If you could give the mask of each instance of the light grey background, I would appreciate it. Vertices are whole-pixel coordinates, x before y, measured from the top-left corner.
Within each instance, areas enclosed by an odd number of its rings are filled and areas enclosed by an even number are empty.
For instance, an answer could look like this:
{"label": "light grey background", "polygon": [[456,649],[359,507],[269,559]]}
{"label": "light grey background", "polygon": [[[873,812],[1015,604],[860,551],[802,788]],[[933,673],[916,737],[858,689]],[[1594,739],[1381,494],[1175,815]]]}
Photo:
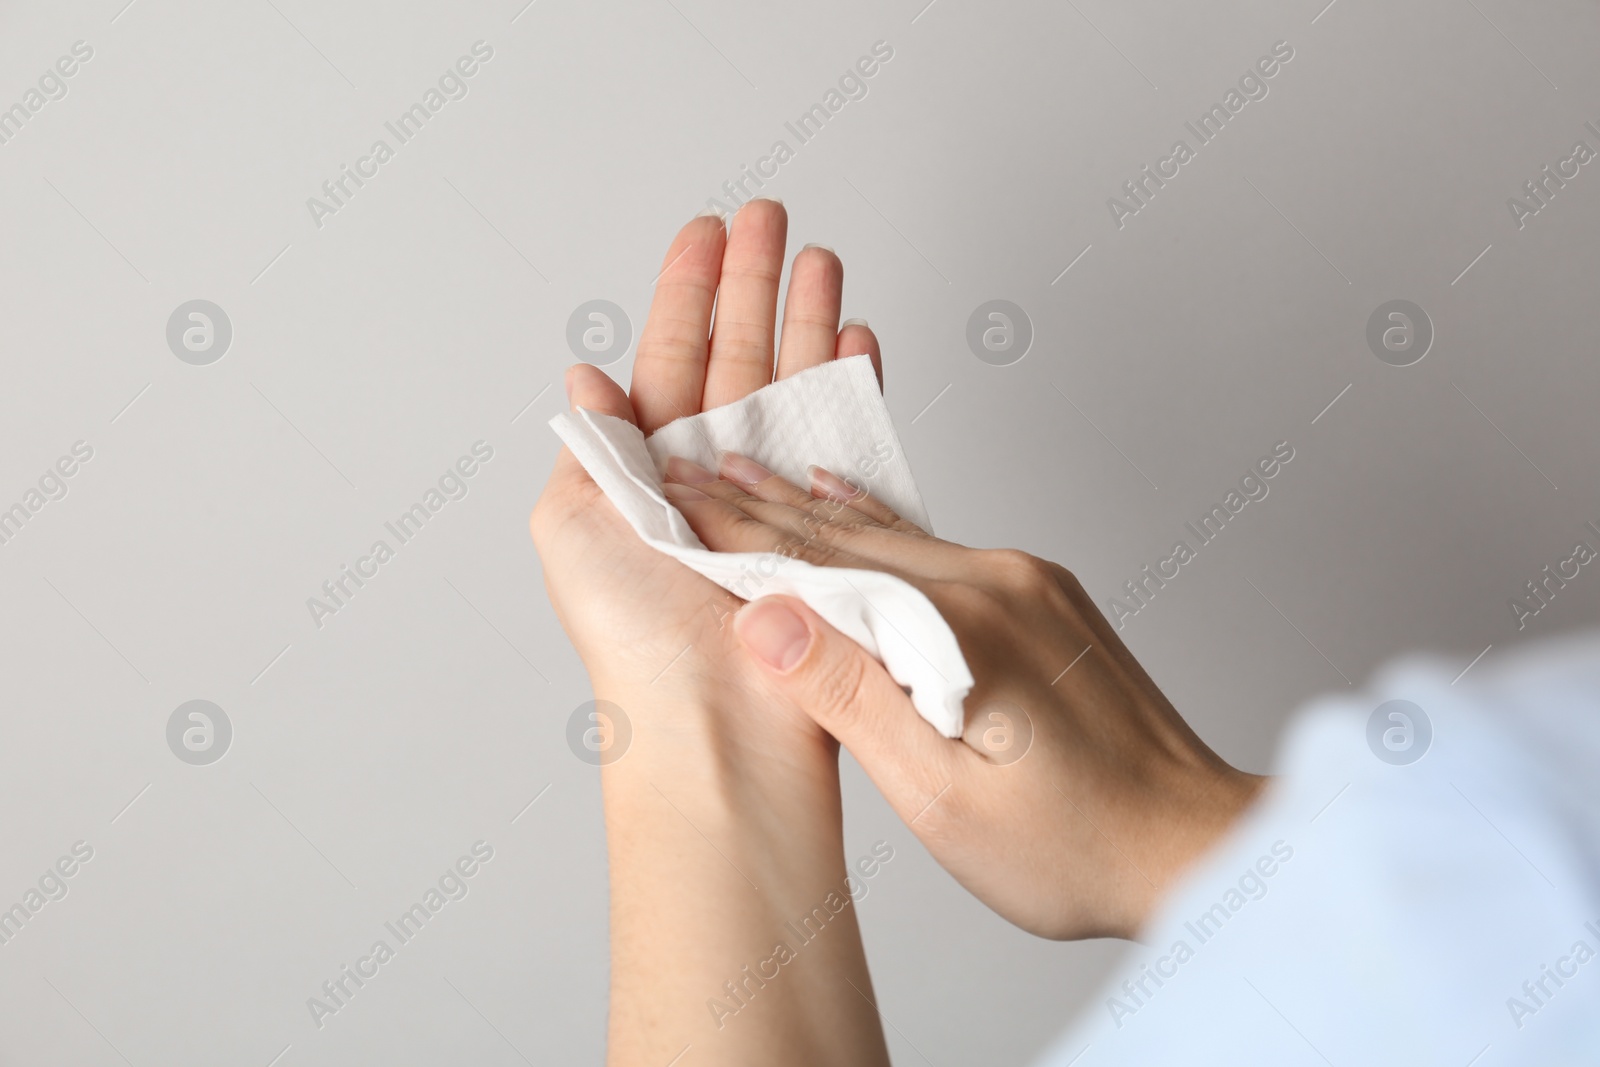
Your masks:
{"label": "light grey background", "polygon": [[[791,243],[830,243],[847,263],[845,315],[870,318],[887,354],[888,399],[941,534],[973,544],[1019,546],[1069,565],[1101,601],[1113,595],[1281,440],[1295,459],[1123,632],[1200,733],[1231,761],[1264,770],[1285,717],[1312,693],[1346,687],[1398,652],[1426,646],[1468,663],[1594,618],[1600,580],[1586,571],[1520,632],[1508,602],[1598,522],[1595,303],[1600,164],[1591,164],[1519,231],[1505,201],[1600,123],[1595,5],[1472,0],[992,5],[956,0],[768,6],[704,0],[313,4],[304,0],[110,0],[7,6],[0,18],[0,106],[11,106],[79,39],[95,54],[0,152],[0,506],[10,507],[79,439],[95,456],[0,552],[0,635],[7,727],[0,753],[0,907],[12,904],[80,838],[95,855],[0,953],[1,1063],[120,1064],[583,1063],[601,1056],[605,997],[605,872],[597,777],[564,744],[567,715],[591,694],[548,605],[524,523],[553,458],[567,317],[583,301],[612,299],[641,327],[661,253],[675,229],[759,157],[879,39],[895,56],[768,185],[791,208]],[[883,837],[898,851],[860,909],[897,1063],[1019,1063],[1085,1004],[1121,947],[1039,942],[1007,927],[940,873],[852,765],[847,775],[850,854]],[[496,849],[469,889],[320,1030],[305,1002],[479,838]],[[1281,39],[1296,56],[1192,163],[1119,231],[1105,203]],[[480,439],[495,458],[321,630],[304,603]],[[336,216],[315,227],[305,203],[479,39],[495,56]],[[1368,314],[1395,297],[1420,303],[1437,329],[1431,353],[1409,368],[1385,366],[1365,345]],[[965,346],[967,315],[988,299],[1014,300],[1033,320],[1033,350],[1013,367],[985,366]],[[184,764],[166,746],[167,717],[189,699],[214,700],[232,719],[232,749],[209,767]],[[202,297],[230,315],[232,348],[210,367],[180,362],[164,339],[173,308]]]}

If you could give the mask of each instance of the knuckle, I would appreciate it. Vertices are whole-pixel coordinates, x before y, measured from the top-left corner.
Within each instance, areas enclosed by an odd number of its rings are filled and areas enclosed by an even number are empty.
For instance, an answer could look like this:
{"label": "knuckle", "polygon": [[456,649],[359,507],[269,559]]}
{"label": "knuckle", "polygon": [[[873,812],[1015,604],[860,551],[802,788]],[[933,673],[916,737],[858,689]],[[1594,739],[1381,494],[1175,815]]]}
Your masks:
{"label": "knuckle", "polygon": [[802,509],[802,513],[794,525],[794,536],[803,543],[809,543],[817,541],[825,536],[822,531],[828,523],[826,516],[818,514],[815,509]]}
{"label": "knuckle", "polygon": [[750,318],[736,317],[730,314],[716,324],[712,333],[712,343],[717,349],[718,355],[731,354],[736,355],[763,354],[771,344],[772,332],[772,323]]}
{"label": "knuckle", "polygon": [[836,317],[824,313],[807,311],[788,312],[784,321],[785,331],[792,331],[802,329],[814,334],[832,339],[837,332]]}
{"label": "knuckle", "polygon": [[720,530],[707,530],[714,536],[725,532],[728,545],[740,545],[744,551],[766,551],[776,555],[792,555],[790,539],[767,524],[737,508],[718,509]]}
{"label": "knuckle", "polygon": [[1052,574],[1061,590],[1071,599],[1087,599],[1087,595],[1077,575],[1069,569],[1061,565],[1052,563],[1050,567]]}
{"label": "knuckle", "polygon": [[797,508],[805,514],[802,523],[808,531],[818,529],[834,520],[837,513],[831,501],[813,500],[799,503]]}
{"label": "knuckle", "polygon": [[837,499],[831,496],[824,498],[809,497],[804,507],[818,523],[836,522],[847,518],[851,515],[850,502]]}
{"label": "knuckle", "polygon": [[847,726],[864,718],[867,680],[866,667],[863,656],[859,654],[819,656],[809,665],[810,671],[809,688],[818,708],[829,716],[830,722]]}
{"label": "knuckle", "polygon": [[659,333],[640,341],[639,354],[640,359],[670,363],[699,364],[702,360],[705,344],[704,340],[697,338],[687,328],[681,332],[675,329],[671,332]]}
{"label": "knuckle", "polygon": [[866,527],[862,525],[838,521],[834,515],[819,508],[813,510],[805,524],[808,532],[823,545],[833,550],[846,551],[848,545],[861,536]]}
{"label": "knuckle", "polygon": [[928,538],[933,537],[928,532],[914,523],[901,517],[890,509],[884,506],[885,523],[889,528],[897,532],[917,537]]}
{"label": "knuckle", "polygon": [[986,550],[982,561],[988,573],[992,574],[998,587],[1008,592],[1029,595],[1037,595],[1054,584],[1055,577],[1050,563],[1020,550],[1008,549]]}
{"label": "knuckle", "polygon": [[816,538],[808,537],[793,541],[793,555],[805,562],[818,567],[843,566],[847,564],[844,555],[836,546],[818,541]]}
{"label": "knuckle", "polygon": [[780,280],[780,273],[769,266],[734,262],[732,263],[724,262],[722,273],[723,284],[727,285],[730,281],[737,283],[747,283],[765,287],[777,288]]}

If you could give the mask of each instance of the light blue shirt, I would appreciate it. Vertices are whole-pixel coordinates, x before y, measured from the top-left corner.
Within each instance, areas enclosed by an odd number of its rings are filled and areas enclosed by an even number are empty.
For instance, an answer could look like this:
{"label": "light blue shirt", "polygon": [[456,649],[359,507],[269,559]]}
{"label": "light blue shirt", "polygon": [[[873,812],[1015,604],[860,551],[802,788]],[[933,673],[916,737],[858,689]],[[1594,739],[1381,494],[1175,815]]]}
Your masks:
{"label": "light blue shirt", "polygon": [[1462,665],[1409,659],[1382,671],[1364,694],[1318,699],[1299,716],[1280,751],[1280,779],[1240,825],[1167,898],[1132,956],[1040,1063],[1049,1067],[1149,1064],[1362,1067],[1377,1064],[1495,1067],[1506,1064],[1600,1064],[1600,634],[1589,633],[1479,664],[1455,682]]}

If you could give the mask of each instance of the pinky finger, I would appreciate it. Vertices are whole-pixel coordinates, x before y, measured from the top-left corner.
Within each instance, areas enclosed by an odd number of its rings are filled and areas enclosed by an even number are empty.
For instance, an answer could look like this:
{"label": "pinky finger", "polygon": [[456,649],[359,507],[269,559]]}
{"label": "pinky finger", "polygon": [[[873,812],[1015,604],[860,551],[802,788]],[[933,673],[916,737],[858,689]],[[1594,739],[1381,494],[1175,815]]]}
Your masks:
{"label": "pinky finger", "polygon": [[858,355],[865,354],[870,357],[881,391],[883,383],[883,374],[881,352],[877,338],[864,319],[849,319],[842,324],[837,337],[835,359],[843,359]]}

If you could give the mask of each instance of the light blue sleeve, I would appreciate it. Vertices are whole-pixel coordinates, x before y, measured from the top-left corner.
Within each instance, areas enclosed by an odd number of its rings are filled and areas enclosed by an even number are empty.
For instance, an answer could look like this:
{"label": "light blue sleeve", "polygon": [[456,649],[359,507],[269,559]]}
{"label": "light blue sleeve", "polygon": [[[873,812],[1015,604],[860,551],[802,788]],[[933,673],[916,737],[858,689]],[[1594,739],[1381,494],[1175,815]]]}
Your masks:
{"label": "light blue sleeve", "polygon": [[1535,647],[1495,669],[1487,663],[1452,685],[1460,666],[1409,660],[1382,672],[1363,695],[1316,701],[1296,720],[1280,753],[1279,779],[1256,809],[1171,893],[1134,952],[1074,1025],[1039,1062],[1041,1067],[1096,1067],[1119,1064],[1452,1065],[1600,1063],[1600,634]]}

